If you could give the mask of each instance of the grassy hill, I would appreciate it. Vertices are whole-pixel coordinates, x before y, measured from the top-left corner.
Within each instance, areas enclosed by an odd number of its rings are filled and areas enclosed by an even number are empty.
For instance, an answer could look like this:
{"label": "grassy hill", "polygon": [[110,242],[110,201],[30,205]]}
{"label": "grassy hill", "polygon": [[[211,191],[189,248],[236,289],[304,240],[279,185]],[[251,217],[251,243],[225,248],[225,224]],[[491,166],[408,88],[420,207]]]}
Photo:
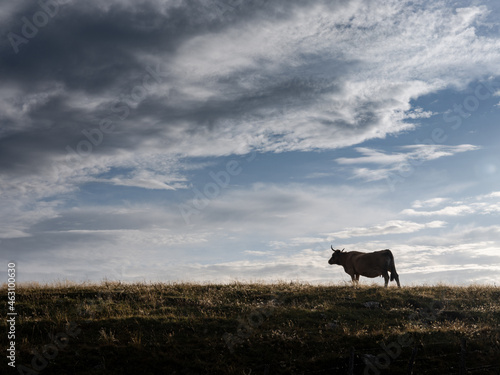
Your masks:
{"label": "grassy hill", "polygon": [[[128,284],[116,282],[106,282],[99,285],[24,285],[17,288],[16,365],[23,365],[21,373],[64,374],[336,374],[406,374],[411,361],[414,374],[459,374],[461,366],[476,374],[500,374],[500,288],[480,286],[460,287],[441,286],[392,288],[385,289],[378,286],[316,286],[296,283],[207,285],[191,284]],[[1,313],[7,317],[7,295],[5,285],[2,289]],[[18,373],[3,362],[0,373]],[[5,338],[2,342],[3,353],[8,349]],[[7,322],[4,318],[1,324],[7,329]]]}

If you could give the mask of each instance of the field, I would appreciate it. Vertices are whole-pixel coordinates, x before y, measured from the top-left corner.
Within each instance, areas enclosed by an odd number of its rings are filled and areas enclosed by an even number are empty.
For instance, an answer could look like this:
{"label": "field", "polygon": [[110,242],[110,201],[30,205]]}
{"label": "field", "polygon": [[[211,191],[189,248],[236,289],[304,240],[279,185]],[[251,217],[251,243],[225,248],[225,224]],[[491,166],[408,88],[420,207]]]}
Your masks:
{"label": "field", "polygon": [[[129,284],[116,282],[98,284],[23,285],[17,287],[16,356],[17,371],[3,363],[0,373],[83,374],[398,374],[406,374],[410,366],[415,374],[500,374],[500,288],[484,286],[454,287],[444,285],[385,289],[379,286],[367,285],[356,288],[346,285],[318,286],[298,283],[213,285],[209,284]],[[1,315],[7,316],[6,285],[2,289]],[[8,353],[7,338],[2,341],[2,352]],[[3,332],[7,332],[7,319],[2,319]]]}

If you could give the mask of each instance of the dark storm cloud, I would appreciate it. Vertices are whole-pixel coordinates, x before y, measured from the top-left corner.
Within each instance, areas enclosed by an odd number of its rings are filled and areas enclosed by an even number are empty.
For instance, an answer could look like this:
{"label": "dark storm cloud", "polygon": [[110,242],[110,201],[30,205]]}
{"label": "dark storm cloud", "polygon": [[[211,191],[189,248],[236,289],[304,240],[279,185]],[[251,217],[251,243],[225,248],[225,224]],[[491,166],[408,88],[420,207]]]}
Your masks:
{"label": "dark storm cloud", "polygon": [[[66,146],[75,144],[82,139],[81,131],[92,125],[90,121],[90,114],[80,109],[71,108],[66,102],[66,98],[62,95],[56,95],[42,104],[29,109],[22,120],[16,123],[17,127],[5,126],[6,131],[0,141],[0,171],[10,170],[14,173],[17,168],[19,173],[27,172],[34,173],[40,170],[49,160],[54,155],[64,154]],[[106,151],[104,144],[100,151]]]}
{"label": "dark storm cloud", "polygon": [[[17,175],[44,174],[54,161],[78,153],[72,169],[97,167],[92,174],[121,164],[119,153],[159,152],[179,156],[218,156],[255,150],[268,151],[305,150],[339,147],[358,143],[375,135],[380,137],[409,128],[402,120],[410,99],[430,90],[410,76],[377,65],[384,50],[409,65],[408,72],[418,68],[405,61],[406,56],[385,39],[399,34],[385,30],[387,16],[406,32],[404,18],[415,16],[402,5],[387,3],[387,13],[371,13],[374,6],[367,2],[337,2],[333,5],[320,0],[306,3],[298,1],[153,1],[61,2],[41,27],[39,13],[56,0],[41,2],[24,2],[2,9],[10,15],[3,17],[0,46],[0,73],[3,85],[0,91],[0,173]],[[39,25],[35,34],[27,37],[28,23]],[[28,40],[13,47],[13,34]],[[381,48],[366,54],[375,43]],[[424,45],[425,38],[414,45]],[[230,147],[231,142],[242,146]]]}
{"label": "dark storm cloud", "polygon": [[[135,3],[60,2],[50,1],[43,2],[45,8],[36,2],[25,2],[15,8],[2,28],[0,71],[7,95],[12,91],[12,96],[6,102],[16,113],[12,116],[3,115],[0,145],[0,169],[5,172],[32,173],[42,169],[52,157],[66,153],[68,146],[75,150],[79,142],[88,140],[81,132],[87,129],[95,129],[103,118],[112,118],[117,124],[113,136],[103,137],[102,143],[92,151],[97,154],[110,152],[114,149],[133,150],[149,139],[158,137],[170,127],[176,129],[178,122],[188,122],[187,134],[201,127],[212,128],[218,120],[241,120],[243,115],[284,106],[306,107],[316,96],[329,90],[338,90],[329,77],[319,79],[302,72],[289,72],[283,77],[270,77],[255,70],[217,77],[205,84],[220,87],[223,97],[202,101],[193,101],[183,97],[175,86],[165,93],[146,93],[133,109],[122,97],[130,97],[132,88],[141,81],[149,68],[155,70],[159,67],[148,63],[148,56],[161,56],[162,64],[160,70],[168,68],[170,60],[176,57],[177,49],[190,39],[211,32],[218,32],[238,24],[248,24],[258,19],[286,19],[304,4],[281,1],[224,1],[166,3],[150,1]],[[41,25],[35,14],[49,8],[46,24]],[[242,76],[252,80],[254,88],[242,89],[239,84]],[[181,84],[171,77],[161,76],[162,83]],[[94,103],[86,107],[78,103],[85,98]],[[253,120],[265,119],[264,115],[254,114]],[[140,125],[145,118],[153,120],[147,125]],[[28,41],[22,44],[13,35]],[[343,70],[342,65],[338,63],[338,75]],[[312,65],[309,70],[319,71]],[[176,104],[183,100],[182,107]]]}
{"label": "dark storm cloud", "polygon": [[[170,9],[167,14],[162,14],[155,8],[153,3],[145,2],[137,7],[115,4],[106,9],[102,9],[95,3],[77,3],[62,5],[60,11],[49,24],[38,32],[29,43],[21,45],[17,55],[10,44],[3,43],[2,50],[3,60],[0,73],[9,74],[7,78],[17,83],[23,83],[26,89],[30,89],[38,81],[55,80],[63,82],[68,89],[80,89],[93,93],[119,85],[121,80],[137,71],[141,71],[145,68],[136,60],[136,56],[147,53],[164,52],[172,52],[183,39],[202,31],[203,27],[193,28],[189,23],[187,9],[177,8]],[[11,17],[15,22],[10,25],[12,30],[20,30],[23,23],[17,22],[25,15],[35,14],[38,5],[33,1],[30,7],[24,7]]]}
{"label": "dark storm cloud", "polygon": [[237,7],[221,8],[222,1],[201,2],[187,1],[167,8],[159,2],[145,1],[138,3],[113,3],[107,7],[95,2],[70,2],[59,6],[59,10],[44,27],[39,27],[35,35],[27,43],[16,46],[20,52],[16,53],[8,37],[10,31],[24,38],[22,31],[26,23],[23,18],[30,20],[32,16],[41,10],[37,2],[29,2],[12,14],[8,24],[4,25],[0,53],[3,57],[0,67],[0,74],[4,75],[4,79],[22,85],[28,90],[36,88],[36,83],[54,80],[63,82],[68,89],[78,89],[93,93],[120,85],[121,80],[133,74],[143,72],[144,66],[136,57],[146,54],[175,54],[175,50],[187,39],[209,32],[214,32],[241,22],[249,22],[251,18],[261,15],[267,9],[266,17],[285,17],[292,12],[295,6],[293,2],[273,2],[272,7],[266,0],[242,3]]}
{"label": "dark storm cloud", "polygon": [[[205,101],[192,101],[188,108],[180,108],[170,103],[169,99],[176,96],[175,90],[170,91],[169,97],[151,97],[141,102],[131,115],[131,120],[137,120],[145,116],[152,116],[159,122],[169,123],[181,120],[187,120],[198,126],[205,125],[211,128],[218,121],[265,121],[267,117],[262,114],[259,118],[258,111],[265,111],[268,115],[274,111],[275,115],[280,115],[288,108],[302,109],[307,108],[314,104],[317,96],[327,93],[335,93],[341,90],[336,82],[339,77],[331,76],[310,76],[300,77],[289,75],[284,77],[266,76],[255,72],[256,77],[252,78],[257,90],[238,89],[241,74],[214,79],[212,84],[221,86],[223,91],[234,92],[234,96],[227,96]],[[343,67],[339,63],[339,68]]]}

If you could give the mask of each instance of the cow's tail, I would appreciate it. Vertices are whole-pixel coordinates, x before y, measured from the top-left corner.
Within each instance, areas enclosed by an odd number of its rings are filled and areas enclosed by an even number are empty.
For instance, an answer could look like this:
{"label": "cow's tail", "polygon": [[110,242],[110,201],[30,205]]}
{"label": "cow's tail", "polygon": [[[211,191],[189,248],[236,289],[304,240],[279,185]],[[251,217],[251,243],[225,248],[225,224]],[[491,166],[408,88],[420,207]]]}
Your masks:
{"label": "cow's tail", "polygon": [[395,263],[393,255],[391,251],[389,249],[388,251],[390,258],[390,263],[389,265],[391,274],[390,277],[390,281],[392,281],[397,277],[399,277],[399,275],[398,275],[395,267]]}

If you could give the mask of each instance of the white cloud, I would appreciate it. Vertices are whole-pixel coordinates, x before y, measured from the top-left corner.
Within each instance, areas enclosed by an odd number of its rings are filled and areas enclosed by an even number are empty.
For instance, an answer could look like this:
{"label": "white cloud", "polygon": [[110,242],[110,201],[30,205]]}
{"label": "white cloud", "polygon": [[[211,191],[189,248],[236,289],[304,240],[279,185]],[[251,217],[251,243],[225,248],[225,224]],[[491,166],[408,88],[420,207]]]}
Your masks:
{"label": "white cloud", "polygon": [[[463,87],[475,77],[483,76],[484,70],[478,67],[473,57],[488,54],[489,59],[483,62],[484,68],[496,73],[495,61],[500,62],[499,43],[497,39],[476,35],[474,27],[489,11],[485,6],[462,8],[458,11],[446,7],[444,3],[433,4],[423,3],[413,7],[403,2],[391,1],[373,4],[367,1],[358,1],[339,6],[312,5],[292,13],[290,18],[278,21],[268,18],[191,39],[179,49],[179,53],[168,68],[182,91],[194,105],[207,100],[223,100],[257,90],[264,96],[273,85],[278,86],[294,77],[299,68],[304,79],[318,74],[317,64],[310,71],[308,56],[318,56],[322,63],[321,73],[334,89],[321,93],[320,83],[316,82],[318,95],[284,105],[277,111],[262,108],[227,122],[220,122],[221,128],[214,127],[213,147],[196,151],[211,154],[241,153],[243,145],[267,151],[304,150],[346,146],[414,127],[403,120],[428,117],[433,114],[410,106],[410,100],[451,85]],[[179,139],[179,149],[190,150],[186,143],[194,140],[190,138]],[[224,77],[237,78],[238,87],[229,87]],[[232,147],[221,134],[230,135],[234,142]]]}
{"label": "white cloud", "polygon": [[352,170],[353,177],[363,179],[369,181],[375,181],[385,179],[395,173],[399,173],[404,174],[421,165],[425,162],[448,156],[452,156],[456,154],[471,151],[478,150],[480,147],[468,144],[453,146],[433,144],[429,145],[421,144],[398,147],[407,152],[387,153],[385,151],[359,147],[355,149],[364,156],[358,157],[347,157],[337,158],[335,161],[341,165],[354,165],[363,164],[380,166],[376,168],[372,167],[357,167]]}
{"label": "white cloud", "polygon": [[345,239],[366,236],[377,236],[391,234],[413,233],[428,228],[440,228],[445,226],[447,222],[439,221],[435,221],[423,224],[400,220],[392,220],[380,225],[369,227],[358,227],[348,228],[338,232],[330,233],[328,236],[328,241],[332,241],[336,239]]}
{"label": "white cloud", "polygon": [[243,252],[246,254],[257,256],[267,256],[272,255],[272,252],[261,251],[247,250]]}
{"label": "white cloud", "polygon": [[483,200],[493,198],[500,198],[500,191],[496,191],[486,194],[479,195],[475,197],[475,200]]}
{"label": "white cloud", "polygon": [[296,237],[291,239],[291,242],[295,244],[313,244],[318,243],[325,242],[325,238],[321,237]]}
{"label": "white cloud", "polygon": [[355,149],[355,150],[365,156],[360,157],[352,158],[343,157],[336,159],[336,162],[342,165],[361,164],[393,165],[394,164],[405,162],[409,157],[408,155],[403,153],[387,154],[383,151],[369,148],[359,147]]}
{"label": "white cloud", "polygon": [[434,198],[423,201],[418,200],[416,201],[412,204],[412,208],[434,207],[435,207],[450,200],[449,198],[444,198],[436,197],[438,198]]}
{"label": "white cloud", "polygon": [[19,238],[26,237],[30,237],[30,234],[27,233],[17,229],[6,228],[2,228],[1,230],[0,228],[0,239]]}
{"label": "white cloud", "polygon": [[413,209],[406,209],[402,211],[402,215],[419,216],[456,216],[470,214],[474,213],[475,209],[473,207],[466,205],[458,205],[456,206],[450,206],[434,211],[417,211]]}
{"label": "white cloud", "polygon": [[186,177],[179,177],[159,174],[152,171],[142,170],[135,171],[128,176],[118,176],[107,179],[97,179],[94,181],[107,182],[117,185],[143,188],[147,189],[174,190],[181,188],[182,190],[188,186],[180,181],[186,181]]}
{"label": "white cloud", "polygon": [[25,201],[19,200],[6,199],[2,201],[2,210],[0,210],[0,238],[7,239],[25,238],[31,236],[30,227],[44,220],[52,220],[58,218],[58,208],[63,202],[59,200],[49,202],[41,201],[27,205]]}
{"label": "white cloud", "polygon": [[58,235],[72,234],[79,235],[84,235],[88,237],[95,236],[105,237],[109,240],[115,242],[119,246],[136,246],[138,245],[150,247],[155,247],[161,245],[167,245],[171,246],[178,245],[186,245],[198,243],[203,243],[207,241],[206,237],[199,234],[173,233],[170,229],[147,228],[145,229],[78,229],[55,231],[48,231],[44,233],[52,233]]}
{"label": "white cloud", "polygon": [[414,208],[432,208],[445,202],[449,202],[451,199],[441,198],[437,198],[422,202],[416,201],[412,206],[413,208],[403,210],[400,214],[411,216],[462,216],[476,214],[486,215],[491,214],[500,213],[500,203],[497,198],[500,198],[500,192],[493,192],[488,194],[480,195],[473,197],[467,197],[461,201],[450,202],[453,203],[438,210],[430,211],[419,211]]}
{"label": "white cloud", "polygon": [[405,115],[406,118],[411,119],[428,118],[436,114],[430,111],[425,111],[421,108],[416,108],[416,109],[412,111],[408,111]]}

